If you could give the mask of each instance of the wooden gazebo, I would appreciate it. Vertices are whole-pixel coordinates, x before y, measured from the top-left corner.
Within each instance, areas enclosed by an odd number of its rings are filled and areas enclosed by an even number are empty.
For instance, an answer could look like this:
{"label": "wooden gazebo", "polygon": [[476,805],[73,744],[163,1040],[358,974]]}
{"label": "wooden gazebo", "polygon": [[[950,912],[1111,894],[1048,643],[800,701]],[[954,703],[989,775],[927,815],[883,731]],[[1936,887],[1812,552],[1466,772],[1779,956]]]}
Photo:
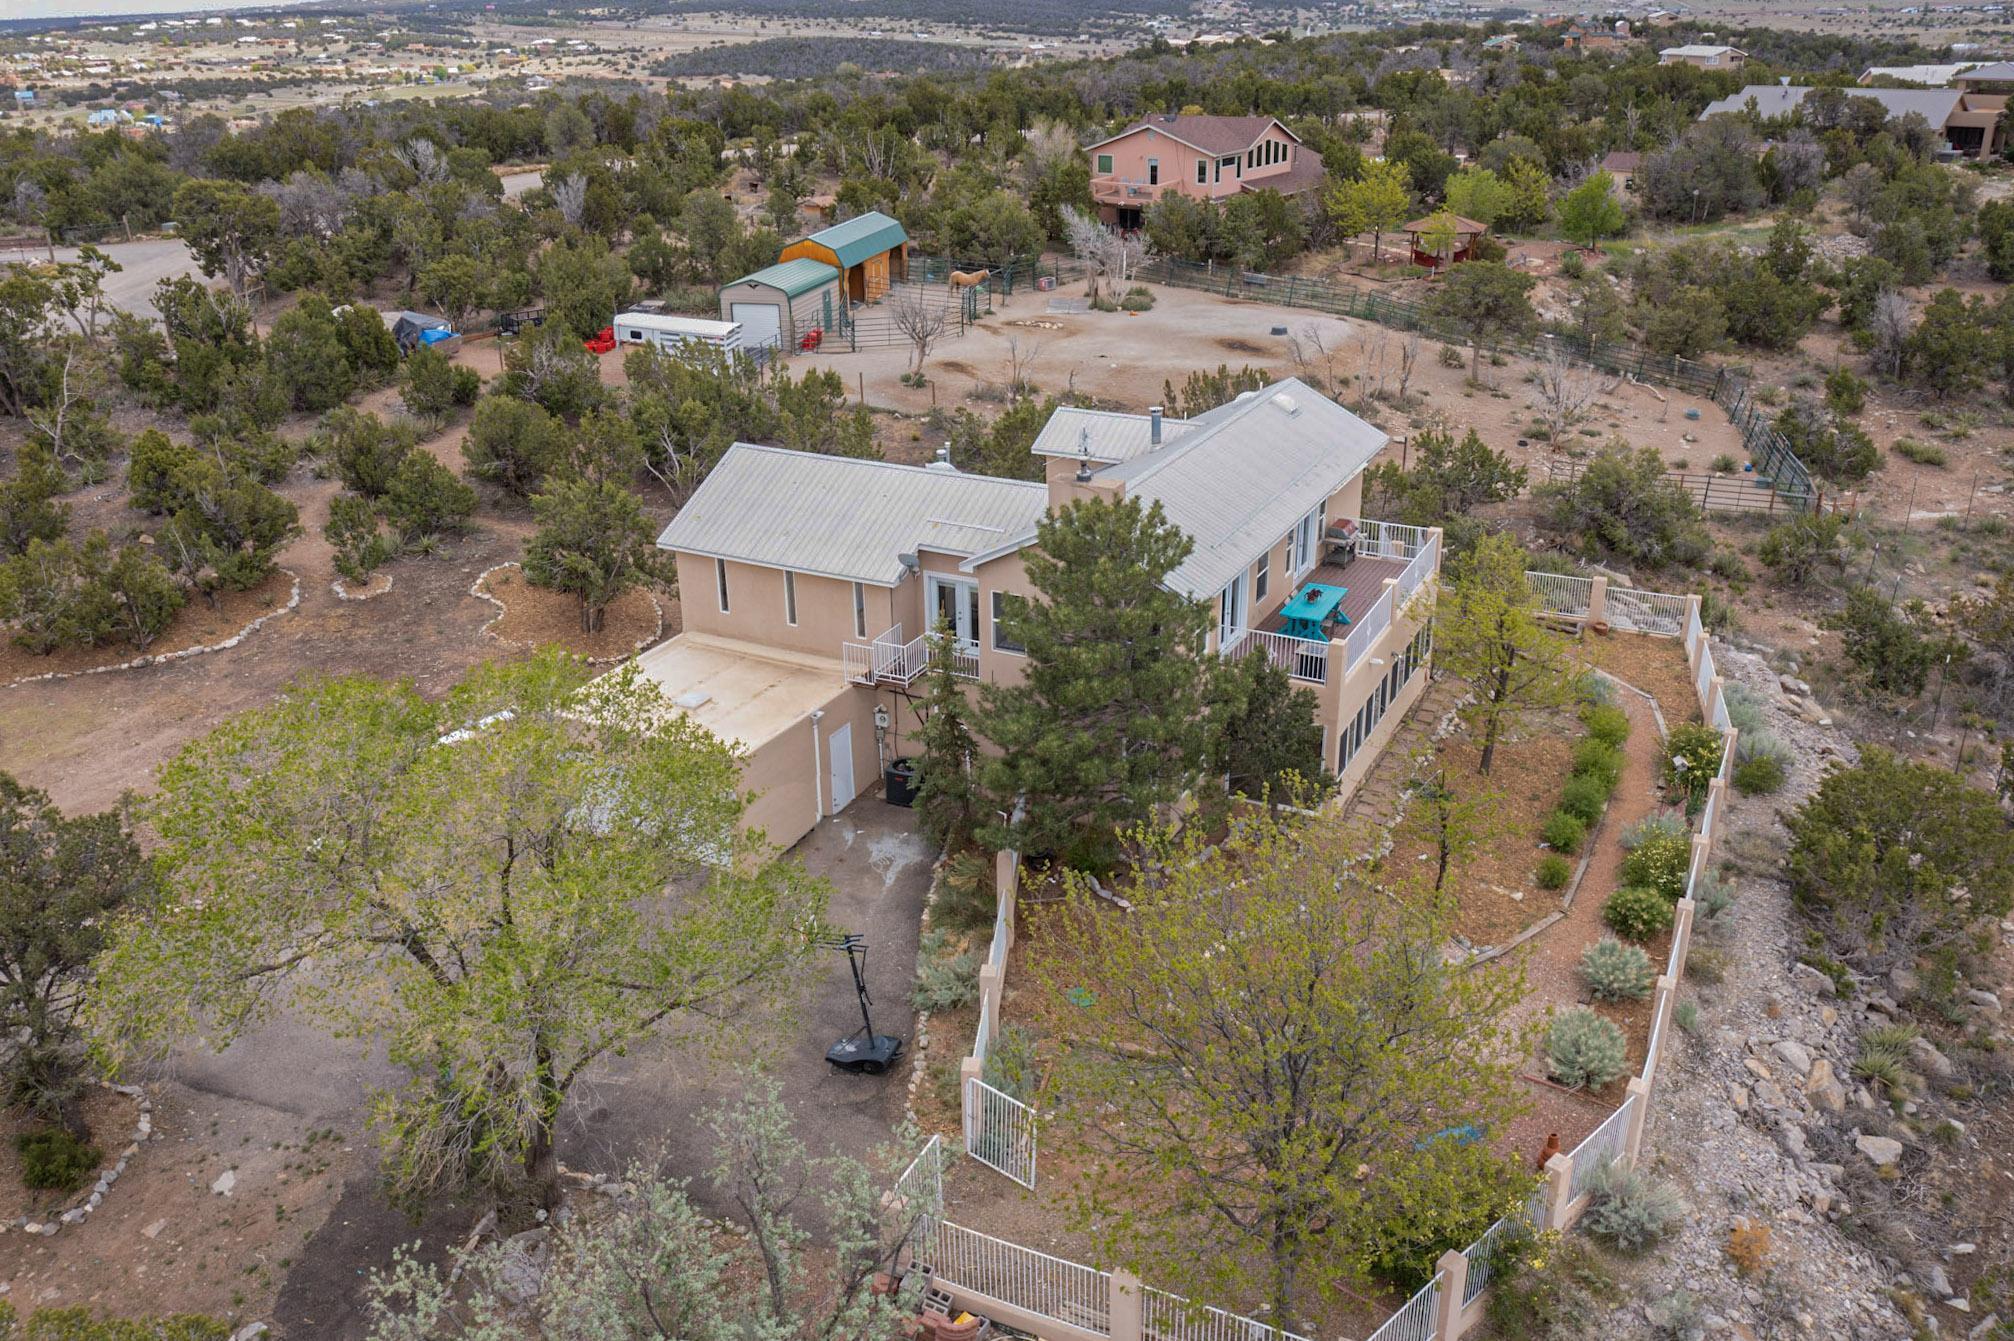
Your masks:
{"label": "wooden gazebo", "polygon": [[[1415,265],[1429,269],[1436,269],[1468,260],[1477,241],[1489,231],[1485,224],[1447,211],[1443,211],[1405,224],[1404,229],[1410,236],[1412,260]],[[1448,248],[1434,240],[1436,234],[1443,234],[1452,228],[1452,247]]]}

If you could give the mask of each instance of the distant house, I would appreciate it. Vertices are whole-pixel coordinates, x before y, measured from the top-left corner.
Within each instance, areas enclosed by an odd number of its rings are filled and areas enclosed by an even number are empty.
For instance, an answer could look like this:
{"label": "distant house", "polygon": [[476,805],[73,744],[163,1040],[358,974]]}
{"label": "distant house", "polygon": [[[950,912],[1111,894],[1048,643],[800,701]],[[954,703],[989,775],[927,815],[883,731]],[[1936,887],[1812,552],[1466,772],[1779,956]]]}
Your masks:
{"label": "distant house", "polygon": [[[1890,120],[1913,114],[1922,116],[1954,151],[1976,158],[1986,158],[1997,152],[2004,140],[2002,121],[2007,99],[2005,95],[1974,93],[1961,89],[1907,89],[1859,88],[1841,91],[1850,99],[1871,101],[1879,105]],[[1810,87],[1773,84],[1745,86],[1740,92],[1709,104],[1699,119],[1720,114],[1746,112],[1751,106],[1762,119],[1787,118],[1800,112],[1810,94],[1821,91]]]}
{"label": "distant house", "polygon": [[17,109],[25,110],[36,105],[36,93],[31,89],[27,88],[15,89],[13,96]]}
{"label": "distant house", "polygon": [[1169,192],[1201,200],[1220,200],[1248,191],[1271,189],[1290,196],[1319,186],[1325,176],[1321,155],[1306,147],[1280,120],[1264,116],[1155,115],[1135,123],[1118,134],[1089,145],[1092,198],[1104,223],[1126,229],[1139,228],[1145,209]]}
{"label": "distant house", "polygon": [[1563,45],[1567,50],[1587,52],[1599,51],[1616,52],[1623,49],[1626,35],[1619,35],[1609,30],[1595,27],[1588,27],[1576,22],[1568,27],[1563,36]]}
{"label": "distant house", "polygon": [[1614,183],[1614,191],[1620,197],[1634,191],[1636,176],[1641,169],[1642,154],[1631,151],[1616,151],[1608,153],[1601,161],[1600,169],[1609,173]]}
{"label": "distant house", "polygon": [[1519,49],[1520,41],[1518,35],[1505,33],[1485,39],[1481,48],[1486,51],[1497,51],[1509,53],[1515,52]]}
{"label": "distant house", "polygon": [[87,117],[87,125],[94,127],[107,127],[116,126],[132,120],[131,114],[118,109],[99,109],[89,113]]}
{"label": "distant house", "polygon": [[1926,64],[1868,67],[1857,80],[1860,85],[1868,85],[1881,78],[1933,87],[1948,87],[1957,75],[1973,67],[1974,63],[1957,64]]}
{"label": "distant house", "polygon": [[1705,69],[1727,69],[1740,68],[1747,59],[1746,53],[1730,46],[1689,44],[1660,50],[1660,65],[1686,64]]}

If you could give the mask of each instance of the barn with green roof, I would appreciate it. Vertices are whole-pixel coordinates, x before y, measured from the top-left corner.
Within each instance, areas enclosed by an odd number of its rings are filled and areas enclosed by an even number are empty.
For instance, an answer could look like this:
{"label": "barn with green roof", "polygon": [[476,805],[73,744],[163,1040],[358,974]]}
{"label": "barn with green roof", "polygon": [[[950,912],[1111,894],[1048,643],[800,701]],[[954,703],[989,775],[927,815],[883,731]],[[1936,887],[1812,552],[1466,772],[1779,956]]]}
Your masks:
{"label": "barn with green roof", "polygon": [[779,255],[781,263],[807,259],[829,265],[838,272],[841,293],[854,302],[877,302],[892,285],[906,280],[908,237],[900,221],[879,212],[868,212],[832,226],[786,246]]}
{"label": "barn with green roof", "polygon": [[780,262],[726,284],[719,291],[720,318],[742,325],[742,348],[750,350],[774,346],[789,351],[805,348],[812,332],[818,332],[816,344],[838,332],[845,320],[845,303],[839,287],[840,272],[831,265],[808,257]]}

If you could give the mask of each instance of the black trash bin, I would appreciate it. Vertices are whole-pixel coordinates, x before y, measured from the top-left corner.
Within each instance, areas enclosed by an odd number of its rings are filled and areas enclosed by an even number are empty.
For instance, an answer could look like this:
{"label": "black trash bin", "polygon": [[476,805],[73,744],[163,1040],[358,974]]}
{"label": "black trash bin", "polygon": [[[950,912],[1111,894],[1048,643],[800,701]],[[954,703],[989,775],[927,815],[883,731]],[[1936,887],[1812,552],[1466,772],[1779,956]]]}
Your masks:
{"label": "black trash bin", "polygon": [[916,791],[917,768],[915,759],[908,757],[900,757],[893,760],[887,767],[884,774],[886,801],[891,804],[904,807],[913,807]]}

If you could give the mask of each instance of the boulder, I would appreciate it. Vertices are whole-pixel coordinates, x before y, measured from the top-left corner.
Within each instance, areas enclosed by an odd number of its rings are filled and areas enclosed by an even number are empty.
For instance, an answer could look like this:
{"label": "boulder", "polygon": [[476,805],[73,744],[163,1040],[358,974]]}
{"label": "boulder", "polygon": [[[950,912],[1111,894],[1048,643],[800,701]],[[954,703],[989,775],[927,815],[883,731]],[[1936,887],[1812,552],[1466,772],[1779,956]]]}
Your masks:
{"label": "boulder", "polygon": [[1836,986],[1829,976],[1812,965],[1800,963],[1793,965],[1790,974],[1793,984],[1815,996],[1830,998],[1836,994]]}
{"label": "boulder", "polygon": [[1914,971],[1898,964],[1890,970],[1887,979],[1891,996],[1898,1002],[1905,1002],[1921,990],[1920,978]]}
{"label": "boulder", "polygon": [[1831,1062],[1822,1058],[1815,1061],[1806,1082],[1805,1093],[1816,1105],[1830,1112],[1839,1113],[1844,1111],[1846,1106],[1846,1095],[1842,1085],[1834,1076]]}
{"label": "boulder", "polygon": [[1996,1015],[2001,1009],[2000,999],[1995,993],[1979,989],[1967,989],[1965,995],[1969,1004]]}
{"label": "boulder", "polygon": [[1919,1036],[1911,1040],[1909,1049],[1913,1062],[1927,1074],[1943,1079],[1949,1079],[1956,1074],[1956,1065],[1929,1040]]}
{"label": "boulder", "polygon": [[1776,1057],[1800,1076],[1808,1076],[1812,1070],[1813,1060],[1809,1051],[1803,1044],[1793,1039],[1784,1039],[1776,1042],[1772,1048],[1772,1052]]}
{"label": "boulder", "polygon": [[1886,1168],[1892,1166],[1900,1159],[1904,1148],[1901,1142],[1892,1138],[1862,1134],[1855,1139],[1855,1148],[1877,1168]]}
{"label": "boulder", "polygon": [[543,1275],[550,1258],[549,1230],[542,1226],[510,1236],[502,1243],[497,1278],[500,1291],[513,1303],[528,1304],[542,1291]]}

